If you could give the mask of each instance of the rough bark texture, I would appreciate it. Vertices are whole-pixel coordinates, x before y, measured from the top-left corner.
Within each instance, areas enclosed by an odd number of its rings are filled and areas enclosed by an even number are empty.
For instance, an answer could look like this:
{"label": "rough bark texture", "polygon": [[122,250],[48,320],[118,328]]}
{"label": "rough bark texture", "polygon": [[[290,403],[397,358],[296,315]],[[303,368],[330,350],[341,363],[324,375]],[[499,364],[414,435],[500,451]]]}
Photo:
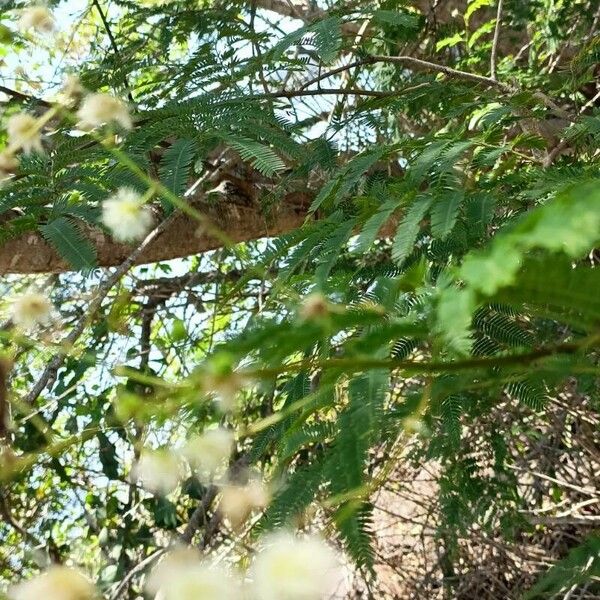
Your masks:
{"label": "rough bark texture", "polygon": [[[200,207],[203,213],[209,216],[214,225],[236,243],[268,236],[276,236],[300,226],[306,217],[306,208],[310,202],[308,195],[294,194],[289,196],[266,218],[257,205],[228,204],[226,199],[216,207]],[[0,249],[0,273],[56,273],[70,270],[69,266],[43,238],[40,234],[32,232],[6,242]],[[198,223],[184,214],[175,219],[172,225],[149,246],[137,260],[136,265],[192,255],[220,247],[222,243],[202,231]],[[97,250],[98,266],[105,267],[121,264],[132,252],[132,246],[114,241],[100,230],[91,228],[85,233]]]}

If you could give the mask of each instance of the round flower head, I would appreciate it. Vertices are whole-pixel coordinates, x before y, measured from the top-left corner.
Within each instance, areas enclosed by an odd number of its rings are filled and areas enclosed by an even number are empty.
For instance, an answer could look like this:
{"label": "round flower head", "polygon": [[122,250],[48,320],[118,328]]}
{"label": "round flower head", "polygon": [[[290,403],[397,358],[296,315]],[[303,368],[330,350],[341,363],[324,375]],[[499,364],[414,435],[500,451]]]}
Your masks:
{"label": "round flower head", "polygon": [[325,296],[317,292],[310,294],[303,299],[299,309],[299,315],[302,320],[311,320],[318,319],[325,316],[329,313],[331,305]]}
{"label": "round flower head", "polygon": [[200,476],[211,479],[219,468],[227,461],[230,456],[234,446],[234,437],[231,431],[221,427],[208,430],[201,435],[190,439],[186,444],[182,450],[183,455]]}
{"label": "round flower head", "polygon": [[146,590],[152,594],[159,594],[162,599],[167,600],[239,600],[241,596],[241,586],[239,580],[226,568],[211,562],[204,561],[197,550],[190,548],[179,548],[169,553],[157,566],[150,575],[146,583]]}
{"label": "round flower head", "polygon": [[167,450],[152,450],[144,449],[139,459],[132,469],[132,474],[134,478],[140,481],[142,486],[147,490],[155,494],[166,495],[173,491],[178,485],[184,474],[182,466],[178,457]]}
{"label": "round flower head", "polygon": [[253,511],[264,509],[268,504],[270,499],[270,495],[266,486],[260,480],[252,478],[246,485],[228,484],[224,485],[221,491],[221,501],[219,505],[219,509],[231,525],[233,529],[239,529],[246,521]]}
{"label": "round flower head", "polygon": [[124,187],[119,189],[115,194],[103,202],[102,209],[102,222],[110,229],[113,236],[118,241],[126,242],[140,240],[146,236],[153,224],[153,217],[149,208],[145,206],[139,194],[133,189]]}
{"label": "round flower head", "polygon": [[281,531],[264,538],[265,548],[257,554],[251,569],[251,576],[256,595],[261,600],[321,600],[330,592],[334,579],[337,562],[334,552],[324,541],[313,537],[300,538],[289,532]]}
{"label": "round flower head", "polygon": [[25,329],[48,323],[52,314],[52,305],[49,299],[41,293],[31,290],[14,297],[11,302],[10,309],[10,316],[15,325]]}
{"label": "round flower head", "polygon": [[16,586],[9,590],[8,596],[10,600],[91,600],[97,597],[95,589],[91,582],[82,574],[76,570],[62,566],[52,566],[38,576]]}
{"label": "round flower head", "polygon": [[36,118],[26,113],[17,113],[9,118],[7,122],[7,127],[8,140],[11,147],[15,149],[22,149],[24,153],[28,154],[34,151],[41,153],[43,152],[40,133]]}
{"label": "round flower head", "polygon": [[133,125],[129,113],[127,106],[123,101],[107,94],[95,93],[87,96],[83,101],[77,115],[80,120],[80,124],[83,129],[93,129],[101,126],[105,124],[115,122],[125,129],[131,129]]}
{"label": "round flower head", "polygon": [[49,33],[53,31],[55,23],[51,12],[45,6],[40,5],[27,8],[22,11],[18,24],[20,30],[25,31],[32,29],[40,33]]}

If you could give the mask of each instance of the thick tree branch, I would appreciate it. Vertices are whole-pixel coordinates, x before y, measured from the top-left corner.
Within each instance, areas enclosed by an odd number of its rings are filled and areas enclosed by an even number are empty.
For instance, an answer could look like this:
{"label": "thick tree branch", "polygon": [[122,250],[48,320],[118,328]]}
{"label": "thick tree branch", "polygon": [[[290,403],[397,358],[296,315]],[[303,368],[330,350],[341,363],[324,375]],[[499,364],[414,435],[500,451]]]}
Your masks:
{"label": "thick tree branch", "polygon": [[[215,226],[236,243],[268,236],[276,236],[300,226],[304,221],[311,198],[309,194],[292,193],[266,219],[258,205],[240,205],[229,203],[226,199],[216,207],[199,207],[201,211],[209,217]],[[141,264],[193,255],[221,247],[220,241],[203,232],[197,221],[187,216],[177,214],[158,235],[145,245],[142,251],[135,254],[132,264]],[[39,233],[33,232],[7,242],[0,247],[0,274],[25,273],[62,272],[70,270],[69,266],[45,240]],[[105,267],[120,265],[132,252],[132,247],[115,241],[98,229],[88,228],[86,235],[96,248],[98,266]]]}

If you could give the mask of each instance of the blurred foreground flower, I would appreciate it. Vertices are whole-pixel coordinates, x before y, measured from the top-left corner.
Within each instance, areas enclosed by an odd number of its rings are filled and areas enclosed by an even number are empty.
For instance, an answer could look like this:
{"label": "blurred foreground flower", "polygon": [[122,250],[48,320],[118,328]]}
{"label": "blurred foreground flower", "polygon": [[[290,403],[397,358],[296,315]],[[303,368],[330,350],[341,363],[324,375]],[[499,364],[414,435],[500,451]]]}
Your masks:
{"label": "blurred foreground flower", "polygon": [[82,574],[76,570],[62,566],[52,566],[35,578],[17,585],[9,590],[8,596],[10,600],[91,600],[98,597],[95,589],[91,582]]}
{"label": "blurred foreground flower", "polygon": [[233,529],[239,529],[253,512],[257,510],[262,510],[268,506],[270,499],[270,494],[267,487],[257,478],[251,478],[246,485],[239,485],[231,483],[224,485],[221,491],[221,501],[219,505],[219,509],[231,525]]}
{"label": "blurred foreground flower", "polygon": [[44,295],[36,291],[31,290],[17,296],[11,300],[10,309],[10,316],[15,325],[24,329],[28,329],[38,325],[42,325],[48,323],[51,318],[52,312],[52,305],[49,299]]}
{"label": "blurred foreground flower", "polygon": [[84,129],[93,129],[101,126],[105,124],[115,122],[125,129],[131,129],[133,125],[127,105],[121,100],[107,94],[96,93],[88,95],[83,101],[81,106],[77,113],[80,122],[80,126]]}
{"label": "blurred foreground flower", "polygon": [[324,541],[314,537],[299,538],[291,532],[279,531],[264,538],[265,547],[256,556],[250,571],[256,598],[262,600],[320,600],[330,593],[335,579],[335,573],[338,563],[335,553]]}
{"label": "blurred foreground flower", "polygon": [[321,318],[329,314],[331,308],[331,304],[327,298],[320,293],[316,292],[308,295],[303,299],[298,310],[298,314],[302,320],[312,320]]}
{"label": "blurred foreground flower", "polygon": [[178,485],[184,474],[182,465],[178,457],[170,451],[164,449],[158,450],[144,449],[141,454],[139,461],[135,464],[132,470],[132,474],[133,478],[139,480],[144,488],[149,491],[156,494],[166,495],[173,491]]}
{"label": "blurred foreground flower", "polygon": [[0,153],[0,179],[3,179],[14,173],[17,169],[19,165],[18,161],[12,152],[6,150],[1,152]]}
{"label": "blurred foreground flower", "polygon": [[36,118],[26,113],[22,112],[13,115],[8,119],[6,127],[8,137],[8,141],[12,149],[22,149],[26,155],[34,151],[42,153],[43,151],[38,123]]}
{"label": "blurred foreground flower", "polygon": [[219,428],[207,430],[202,435],[191,438],[186,444],[182,450],[182,454],[188,461],[192,467],[203,480],[212,479],[219,468],[223,466],[229,458],[234,448],[234,437],[232,432],[220,426]]}
{"label": "blurred foreground flower", "polygon": [[102,209],[102,222],[110,229],[113,236],[116,240],[124,242],[142,240],[151,228],[153,223],[153,217],[149,208],[145,205],[141,196],[132,188],[122,187],[115,194],[103,202]]}
{"label": "blurred foreground flower", "polygon": [[47,7],[41,5],[36,6],[32,6],[23,10],[17,26],[21,31],[25,31],[32,29],[40,33],[49,33],[53,31],[55,23],[52,14]]}
{"label": "blurred foreground flower", "polygon": [[234,370],[234,362],[232,357],[226,352],[222,352],[210,357],[202,367],[200,373],[200,385],[204,393],[214,395],[220,409],[225,412],[233,412],[237,407],[237,398],[239,393],[247,382],[247,378],[241,373]]}
{"label": "blurred foreground flower", "polygon": [[223,566],[203,560],[202,556],[197,550],[190,548],[180,548],[172,551],[157,565],[150,575],[146,583],[146,590],[162,600],[238,600],[242,598],[241,582],[231,571]]}

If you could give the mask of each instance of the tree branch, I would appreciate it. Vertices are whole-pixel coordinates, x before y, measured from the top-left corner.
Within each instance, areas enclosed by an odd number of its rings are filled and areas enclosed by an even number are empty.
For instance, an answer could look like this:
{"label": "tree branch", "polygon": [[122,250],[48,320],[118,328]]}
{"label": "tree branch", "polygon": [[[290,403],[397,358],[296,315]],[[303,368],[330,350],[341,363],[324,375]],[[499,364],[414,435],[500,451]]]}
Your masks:
{"label": "tree branch", "polygon": [[496,74],[498,45],[499,39],[503,7],[503,0],[498,0],[496,20],[493,40],[491,54],[491,61],[490,70],[492,80],[497,80],[497,72]]}

